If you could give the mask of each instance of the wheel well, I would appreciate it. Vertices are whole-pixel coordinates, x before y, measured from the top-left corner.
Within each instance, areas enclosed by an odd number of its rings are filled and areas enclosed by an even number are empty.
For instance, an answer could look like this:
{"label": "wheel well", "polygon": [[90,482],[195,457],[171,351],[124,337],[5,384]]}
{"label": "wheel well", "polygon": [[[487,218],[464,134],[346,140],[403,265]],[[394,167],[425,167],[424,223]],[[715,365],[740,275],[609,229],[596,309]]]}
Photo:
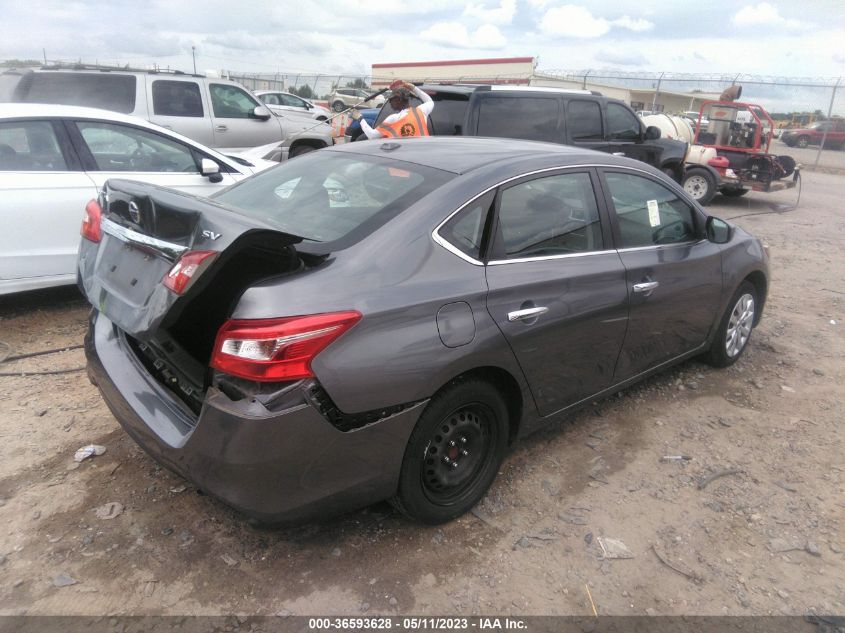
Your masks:
{"label": "wheel well", "polygon": [[485,381],[496,387],[504,398],[508,411],[509,434],[508,443],[512,444],[517,437],[522,417],[523,407],[522,391],[515,378],[506,370],[496,367],[489,366],[476,368],[463,373],[450,380],[447,385],[461,380],[474,379]]}
{"label": "wheel well", "polygon": [[678,183],[683,183],[684,167],[683,162],[671,160],[666,162],[661,165],[661,170]]}
{"label": "wheel well", "polygon": [[327,144],[321,141],[314,139],[300,139],[293,143],[290,147],[289,151],[291,152],[295,150],[296,148],[304,146],[310,146],[316,149],[320,149],[327,146]]}
{"label": "wheel well", "polygon": [[767,291],[767,282],[764,274],[759,271],[754,271],[747,276],[744,280],[750,282],[756,289],[760,306],[755,315],[755,326],[759,321],[762,314],[762,310],[765,304]]}

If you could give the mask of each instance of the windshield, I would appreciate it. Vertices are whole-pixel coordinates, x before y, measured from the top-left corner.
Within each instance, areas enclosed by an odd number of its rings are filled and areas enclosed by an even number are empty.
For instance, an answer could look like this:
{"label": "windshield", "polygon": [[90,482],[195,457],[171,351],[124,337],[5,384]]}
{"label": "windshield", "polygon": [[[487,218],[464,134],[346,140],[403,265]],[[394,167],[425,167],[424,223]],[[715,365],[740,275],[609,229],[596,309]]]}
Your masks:
{"label": "windshield", "polygon": [[320,250],[336,250],[361,239],[417,201],[452,178],[454,174],[413,164],[371,156],[343,154],[321,151],[291,160],[239,183],[213,196],[219,201],[232,207],[238,212],[275,226],[281,231],[299,236],[307,240],[332,245]]}

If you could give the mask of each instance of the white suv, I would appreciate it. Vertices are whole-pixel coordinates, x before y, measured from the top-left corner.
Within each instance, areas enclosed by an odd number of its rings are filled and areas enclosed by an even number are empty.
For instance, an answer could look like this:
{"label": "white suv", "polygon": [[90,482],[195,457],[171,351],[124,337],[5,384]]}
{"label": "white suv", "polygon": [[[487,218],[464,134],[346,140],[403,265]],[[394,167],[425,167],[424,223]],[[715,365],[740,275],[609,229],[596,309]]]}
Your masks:
{"label": "white suv", "polygon": [[148,71],[81,67],[44,67],[40,69],[11,70],[0,74],[0,102],[49,103],[95,107],[133,115],[179,133],[209,147],[238,150],[279,142],[282,159],[333,144],[329,125],[308,130],[307,120],[301,116],[273,115],[264,104],[242,86],[229,80],[175,72]]}

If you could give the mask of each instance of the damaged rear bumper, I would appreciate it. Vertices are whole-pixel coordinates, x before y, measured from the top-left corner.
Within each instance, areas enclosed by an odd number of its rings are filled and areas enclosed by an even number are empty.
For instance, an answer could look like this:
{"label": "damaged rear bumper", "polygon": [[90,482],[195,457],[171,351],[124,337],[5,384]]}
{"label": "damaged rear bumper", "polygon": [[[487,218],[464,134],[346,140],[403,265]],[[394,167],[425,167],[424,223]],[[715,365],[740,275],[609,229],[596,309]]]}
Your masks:
{"label": "damaged rear bumper", "polygon": [[250,398],[234,401],[220,391],[210,389],[200,414],[195,416],[150,375],[115,327],[106,317],[93,312],[85,344],[89,377],[97,385],[112,413],[130,436],[156,460],[194,483],[206,492],[247,515],[265,522],[290,522],[354,509],[389,497],[396,492],[402,459],[408,439],[426,402],[422,402],[356,430],[344,432],[333,426],[307,397],[295,406],[272,412]]}

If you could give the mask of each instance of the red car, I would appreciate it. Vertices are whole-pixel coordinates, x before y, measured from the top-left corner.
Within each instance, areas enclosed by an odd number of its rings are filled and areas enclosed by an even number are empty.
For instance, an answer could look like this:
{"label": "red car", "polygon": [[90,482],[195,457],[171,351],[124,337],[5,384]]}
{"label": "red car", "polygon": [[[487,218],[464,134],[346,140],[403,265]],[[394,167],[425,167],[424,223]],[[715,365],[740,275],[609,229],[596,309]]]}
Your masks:
{"label": "red car", "polygon": [[826,131],[825,148],[841,149],[845,143],[845,120],[840,119],[817,122],[805,128],[785,130],[781,137],[782,141],[791,147],[796,146],[802,148],[812,145],[820,145]]}

